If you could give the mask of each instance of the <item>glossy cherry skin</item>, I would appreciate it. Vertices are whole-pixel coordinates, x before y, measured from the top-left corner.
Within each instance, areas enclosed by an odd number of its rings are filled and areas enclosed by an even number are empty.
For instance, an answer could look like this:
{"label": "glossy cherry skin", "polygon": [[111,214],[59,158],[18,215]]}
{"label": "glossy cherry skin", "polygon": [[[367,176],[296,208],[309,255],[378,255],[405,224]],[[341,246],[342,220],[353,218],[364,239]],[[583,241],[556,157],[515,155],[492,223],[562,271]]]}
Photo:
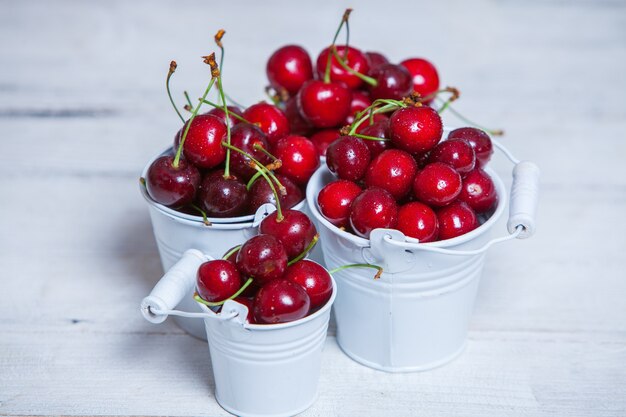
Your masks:
{"label": "glossy cherry skin", "polygon": [[[246,297],[242,296],[239,296],[233,299],[233,300],[247,307],[248,309],[248,313],[246,318],[249,324],[255,324],[257,323],[254,317],[254,300],[251,298]],[[255,292],[253,296],[257,294]],[[251,284],[247,289],[250,288]]]}
{"label": "glossy cherry skin", "polygon": [[471,127],[464,127],[451,131],[448,136],[448,139],[464,139],[469,142],[476,154],[476,167],[479,168],[484,167],[490,159],[493,153],[493,145],[489,136],[483,131],[479,129]]}
{"label": "glossy cherry skin", "polygon": [[321,81],[312,80],[305,83],[298,94],[298,105],[302,116],[314,126],[318,128],[328,128],[340,125],[346,118],[349,115],[352,96],[351,91],[346,87],[337,83],[325,83]]}
{"label": "glossy cherry skin", "polygon": [[389,60],[382,54],[378,52],[373,52],[369,51],[365,53],[367,60],[368,58],[370,72],[369,70],[370,75],[384,64],[388,64]]}
{"label": "glossy cherry skin", "polygon": [[453,167],[462,175],[467,173],[474,169],[476,159],[474,150],[466,140],[460,139],[448,139],[448,140],[441,142],[430,152],[429,159],[429,163],[438,162],[445,163]]}
{"label": "glossy cherry skin", "polygon": [[[228,119],[230,123],[231,128],[237,124],[241,121],[229,114],[233,113],[241,117],[243,114],[240,108],[235,106],[227,106],[229,113]],[[206,113],[207,114],[213,115],[217,117],[225,124],[227,119],[223,108],[218,107],[213,109]]]}
{"label": "glossy cherry skin", "polygon": [[350,208],[355,198],[361,193],[362,189],[356,183],[346,180],[336,180],[324,186],[318,195],[317,200],[321,214],[331,223],[338,227],[347,227],[349,224]]}
{"label": "glossy cherry skin", "polygon": [[355,198],[351,206],[350,223],[356,234],[365,238],[369,238],[371,231],[377,228],[395,228],[397,223],[397,214],[398,210],[396,202],[392,195],[382,188],[368,188]]}
{"label": "glossy cherry skin", "polygon": [[436,211],[439,225],[439,240],[444,240],[453,238],[467,233],[477,228],[479,225],[476,215],[472,209],[465,202],[457,201]]}
{"label": "glossy cherry skin", "polygon": [[411,191],[415,176],[417,172],[417,165],[413,157],[407,152],[397,149],[390,149],[383,152],[373,159],[368,168],[365,177],[365,184],[369,187],[379,187],[384,189],[390,193],[397,201],[404,197]]}
{"label": "glossy cherry skin", "polygon": [[[271,160],[267,155],[254,147],[257,144],[265,149],[269,151],[269,145],[265,135],[258,127],[247,123],[239,123],[231,129],[231,144],[249,154],[263,165],[269,164]],[[245,181],[247,181],[258,171],[250,166],[251,159],[237,151],[231,150],[230,162],[232,171],[239,175]]]}
{"label": "glossy cherry skin", "polygon": [[478,214],[484,213],[490,211],[497,204],[498,198],[496,189],[492,179],[484,170],[478,168],[471,171],[463,178],[462,189],[458,199],[466,203]]}
{"label": "glossy cherry skin", "polygon": [[404,67],[392,64],[383,64],[376,70],[371,73],[371,76],[376,79],[377,86],[370,86],[370,97],[372,100],[381,99],[392,99],[399,100],[411,93],[413,87],[410,74]]}
{"label": "glossy cherry skin", "polygon": [[415,154],[427,152],[434,148],[441,139],[443,132],[443,125],[442,120],[437,111],[427,106],[420,107],[410,107],[398,109],[392,114],[389,124],[389,137],[395,146],[410,153]]}
{"label": "glossy cherry skin", "polygon": [[183,147],[183,152],[187,160],[199,168],[205,169],[209,169],[217,166],[224,161],[226,154],[225,148],[221,144],[226,138],[226,126],[223,121],[213,115],[197,115],[193,120],[189,128]]}
{"label": "glossy cherry skin", "polygon": [[399,64],[407,69],[411,76],[414,91],[418,93],[423,97],[436,93],[439,88],[439,75],[434,65],[425,59],[419,58],[412,58],[403,61]]}
{"label": "glossy cherry skin", "polygon": [[244,183],[236,177],[224,178],[224,170],[218,169],[205,175],[202,181],[198,198],[200,205],[209,217],[215,217],[222,218],[239,216],[246,213],[248,205],[248,192]]}
{"label": "glossy cherry skin", "polygon": [[152,199],[161,204],[175,208],[181,207],[193,202],[201,180],[201,176],[197,168],[185,160],[181,158],[177,168],[173,167],[174,156],[163,156],[158,158],[152,163],[148,169],[146,177],[146,188],[148,193]]}
{"label": "glossy cherry skin", "polygon": [[435,207],[440,207],[448,204],[455,200],[461,192],[462,182],[460,174],[449,165],[441,163],[433,163],[427,165],[416,174],[413,186],[413,194],[418,200]]}
{"label": "glossy cherry skin", "polygon": [[[374,122],[373,124],[369,125],[368,122],[364,122],[362,126],[366,126],[361,129],[357,129],[357,132],[363,135],[373,137],[384,139],[388,139],[387,132],[389,124],[389,119],[385,117]],[[374,158],[384,151],[391,147],[391,140],[385,140],[375,141],[373,140],[364,140],[364,142],[370,151],[372,159]]]}
{"label": "glossy cherry skin", "polygon": [[437,216],[433,210],[428,205],[418,202],[410,202],[400,207],[398,211],[398,220],[396,228],[406,236],[417,239],[423,243],[436,241],[438,237],[439,228]]}
{"label": "glossy cherry skin", "polygon": [[313,240],[317,232],[313,223],[307,215],[300,211],[287,209],[289,210],[282,210],[283,218],[280,222],[277,219],[278,212],[276,211],[268,215],[259,225],[259,233],[274,236],[282,243],[287,253],[288,258],[292,259],[303,253]]}
{"label": "glossy cherry skin", "polygon": [[287,279],[277,279],[261,287],[254,300],[254,316],[258,324],[272,324],[283,323],[297,320],[306,316],[310,309],[310,299],[303,287]]}
{"label": "glossy cherry skin", "polygon": [[251,238],[243,244],[237,255],[236,264],[238,270],[246,277],[252,277],[258,285],[262,286],[274,279],[282,277],[286,269],[288,260],[287,254],[284,247],[280,241],[273,236],[261,234]]}
{"label": "glossy cherry skin", "polygon": [[[346,46],[336,46],[337,53],[348,66],[355,71],[365,75],[369,72],[369,63],[365,55],[359,50],[349,46],[346,53]],[[360,78],[344,69],[334,56],[331,59],[330,80],[343,85],[350,89],[356,89],[364,83]],[[328,62],[328,58],[331,53],[329,48],[325,48],[318,56],[316,64],[317,73],[320,80],[324,79],[326,69]]]}
{"label": "glossy cherry skin", "polygon": [[211,260],[200,265],[197,274],[196,287],[198,293],[202,299],[211,302],[216,302],[228,299],[238,291],[242,285],[240,273],[233,262],[226,260]]}
{"label": "glossy cherry skin", "polygon": [[273,149],[273,154],[283,162],[277,172],[290,178],[298,185],[305,185],[319,166],[319,155],[315,146],[312,141],[304,137],[290,135],[279,140],[275,145]]}
{"label": "glossy cherry skin", "polygon": [[371,159],[370,151],[364,141],[358,138],[351,136],[342,136],[333,142],[328,148],[326,154],[326,162],[329,169],[332,172],[339,178],[356,182],[364,176]]}
{"label": "glossy cherry skin", "polygon": [[244,111],[243,116],[249,123],[257,125],[266,136],[269,143],[272,146],[282,137],[290,133],[289,126],[289,122],[282,110],[275,106],[264,102],[260,102],[249,107]]}
{"label": "glossy cherry skin", "polygon": [[298,104],[297,96],[291,96],[285,104],[285,108],[284,113],[288,120],[290,132],[292,135],[307,136],[314,130],[314,128],[311,123],[302,116],[299,109]]}
{"label": "glossy cherry skin", "polygon": [[304,259],[289,266],[284,276],[284,278],[289,280],[301,286],[306,292],[310,299],[310,309],[313,310],[320,308],[330,299],[333,289],[331,276],[325,268],[315,262]]}
{"label": "glossy cherry skin", "polygon": [[312,62],[306,50],[298,45],[286,45],[275,51],[268,60],[266,68],[266,73],[271,86],[277,90],[285,89],[291,95],[296,94],[304,82],[313,78]]}
{"label": "glossy cherry skin", "polygon": [[[254,214],[260,206],[266,203],[270,203],[276,206],[275,196],[271,188],[267,182],[263,177],[259,177],[252,185],[249,192],[250,199],[249,206],[249,211]],[[290,179],[280,174],[276,174],[277,178],[285,188],[286,192],[285,196],[279,193],[279,199],[282,209],[288,209],[293,207],[303,200],[303,191]]]}
{"label": "glossy cherry skin", "polygon": [[314,144],[320,156],[325,156],[327,149],[331,143],[341,136],[338,129],[324,129],[316,132],[310,136],[310,139]]}
{"label": "glossy cherry skin", "polygon": [[351,124],[354,122],[356,114],[364,110],[372,104],[372,102],[369,97],[369,96],[359,91],[352,91],[352,98],[350,108],[350,112],[348,116],[345,120],[343,124],[346,125]]}

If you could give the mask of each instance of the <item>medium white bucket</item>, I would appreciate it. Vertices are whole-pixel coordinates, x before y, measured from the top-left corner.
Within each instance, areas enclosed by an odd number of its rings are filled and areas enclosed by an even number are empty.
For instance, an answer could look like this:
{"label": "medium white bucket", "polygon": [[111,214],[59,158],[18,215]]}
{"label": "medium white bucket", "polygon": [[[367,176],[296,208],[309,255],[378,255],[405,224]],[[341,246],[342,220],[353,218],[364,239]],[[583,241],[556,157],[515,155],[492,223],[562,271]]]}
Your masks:
{"label": "medium white bucket", "polygon": [[331,309],[337,290],[336,284],[333,279],[333,293],[330,300],[322,309],[307,317],[293,322],[271,325],[246,324],[247,307],[231,301],[225,303],[219,315],[200,303],[202,313],[185,313],[174,310],[181,298],[186,296],[194,286],[197,269],[209,257],[196,250],[189,250],[164,276],[155,287],[149,296],[142,301],[141,310],[145,318],[154,323],[160,323],[169,315],[181,314],[188,317],[203,318],[207,333],[216,389],[215,398],[224,409],[239,416],[291,416],[301,413],[312,405],[317,398],[322,355]]}
{"label": "medium white bucket", "polygon": [[484,262],[485,251],[491,244],[509,239],[529,237],[533,232],[538,189],[538,168],[530,162],[520,162],[515,167],[508,237],[490,240],[492,229],[505,210],[506,191],[501,179],[492,171],[487,169],[494,181],[499,198],[499,203],[493,215],[480,227],[462,236],[444,241],[421,244],[396,230],[378,229],[373,231],[369,240],[343,231],[333,225],[322,216],[317,205],[317,196],[324,185],[335,179],[326,167],[321,168],[312,176],[307,189],[308,206],[317,223],[326,265],[330,269],[353,263],[369,263],[383,266],[384,272],[379,280],[374,280],[370,270],[353,268],[343,270],[334,274],[338,287],[338,295],[334,307],[337,324],[337,340],[343,351],[354,360],[372,368],[392,372],[405,372],[427,370],[444,364],[459,355],[465,346],[468,326]]}

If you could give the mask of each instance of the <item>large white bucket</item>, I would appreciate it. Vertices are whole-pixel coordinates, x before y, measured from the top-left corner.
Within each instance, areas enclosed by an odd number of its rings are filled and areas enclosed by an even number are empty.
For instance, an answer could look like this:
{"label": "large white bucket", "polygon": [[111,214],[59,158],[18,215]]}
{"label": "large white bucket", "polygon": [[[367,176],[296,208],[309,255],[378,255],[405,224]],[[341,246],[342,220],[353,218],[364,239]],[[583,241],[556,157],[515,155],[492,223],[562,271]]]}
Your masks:
{"label": "large white bucket", "polygon": [[493,243],[518,237],[529,237],[534,231],[534,214],[536,209],[539,171],[535,164],[521,161],[514,169],[514,180],[508,229],[511,234],[504,238],[491,240],[492,229],[505,210],[506,190],[501,180],[493,171],[486,169],[494,181],[499,197],[499,203],[493,215],[480,227],[462,236],[444,241],[422,244],[413,239],[408,239],[398,230],[378,229],[373,231],[369,240],[343,231],[333,225],[322,216],[317,205],[317,196],[324,185],[335,179],[326,167],[321,168],[312,176],[307,189],[308,206],[317,223],[327,269],[332,269],[343,265],[363,262],[383,266],[384,272],[379,280],[374,280],[371,272],[366,269],[349,268],[334,274],[338,287],[338,295],[334,307],[337,324],[337,340],[343,351],[354,360],[372,368],[392,372],[403,372],[427,370],[444,364],[459,355],[465,346],[468,326],[483,266],[486,249]]}
{"label": "large white bucket", "polygon": [[197,269],[200,264],[211,258],[196,250],[189,250],[164,276],[155,287],[149,296],[142,301],[141,310],[145,318],[154,323],[160,323],[169,315],[181,314],[192,318],[203,318],[207,333],[216,389],[215,396],[220,405],[228,411],[239,416],[291,416],[301,413],[313,404],[317,398],[322,352],[326,336],[332,303],[337,292],[336,284],[333,279],[333,293],[330,300],[322,309],[307,317],[293,322],[271,325],[246,324],[247,307],[231,301],[226,302],[219,315],[200,303],[202,313],[184,313],[172,309],[194,288]]}

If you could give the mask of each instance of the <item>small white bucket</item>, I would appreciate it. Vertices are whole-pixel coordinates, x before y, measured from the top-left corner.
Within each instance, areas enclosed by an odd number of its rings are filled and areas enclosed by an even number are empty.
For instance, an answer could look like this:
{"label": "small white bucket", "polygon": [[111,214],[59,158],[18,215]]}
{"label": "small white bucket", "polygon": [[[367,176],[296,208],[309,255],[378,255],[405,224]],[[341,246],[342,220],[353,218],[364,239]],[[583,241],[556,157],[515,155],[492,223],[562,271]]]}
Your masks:
{"label": "small white bucket", "polygon": [[169,315],[181,315],[191,318],[203,318],[207,333],[216,389],[215,396],[219,404],[226,410],[239,416],[291,416],[301,413],[314,403],[318,394],[318,384],[321,368],[321,357],[327,331],[331,308],[337,292],[336,284],[333,279],[333,293],[330,300],[322,309],[307,317],[293,322],[270,325],[245,324],[248,309],[241,304],[230,301],[225,303],[220,314],[215,314],[212,310],[199,303],[203,313],[184,313],[174,309],[183,297],[187,297],[194,287],[198,266],[211,258],[196,250],[189,250],[164,276],[141,304],[141,312],[147,320],[154,323],[160,323]]}
{"label": "small white bucket", "polygon": [[[195,248],[215,258],[221,258],[229,249],[241,244],[257,234],[257,228],[260,222],[276,208],[270,204],[264,204],[257,210],[256,214],[231,218],[209,218],[210,226],[205,225],[200,217],[179,212],[155,202],[148,194],[145,186],[140,185],[141,192],[148,204],[154,234],[164,272],[176,263],[187,249]],[[175,317],[176,323],[187,332],[198,338],[206,340],[206,332],[201,322],[183,317]],[[191,295],[181,300],[181,308],[190,311],[201,311]],[[143,170],[142,177],[146,178],[147,170],[155,159],[172,151],[168,149],[151,160]],[[292,208],[301,211],[306,205],[304,201]]]}
{"label": "small white bucket", "polygon": [[529,237],[535,230],[534,216],[537,202],[539,170],[534,163],[516,161],[506,150],[505,153],[516,163],[508,227],[510,235],[490,241],[491,230],[505,210],[506,191],[501,179],[492,170],[486,169],[493,179],[500,199],[493,215],[477,229],[459,237],[443,241],[421,244],[396,230],[378,229],[373,231],[369,240],[343,231],[330,223],[321,215],[317,203],[317,196],[324,185],[335,179],[326,167],[321,168],[312,176],[307,189],[308,206],[316,221],[327,268],[332,269],[343,265],[363,262],[383,266],[384,272],[379,280],[374,280],[372,273],[365,269],[350,268],[334,274],[338,285],[338,295],[334,307],[337,324],[337,341],[343,351],[354,360],[369,367],[390,372],[422,371],[442,365],[459,355],[465,346],[468,326],[484,262],[485,252],[494,243],[515,238]]}

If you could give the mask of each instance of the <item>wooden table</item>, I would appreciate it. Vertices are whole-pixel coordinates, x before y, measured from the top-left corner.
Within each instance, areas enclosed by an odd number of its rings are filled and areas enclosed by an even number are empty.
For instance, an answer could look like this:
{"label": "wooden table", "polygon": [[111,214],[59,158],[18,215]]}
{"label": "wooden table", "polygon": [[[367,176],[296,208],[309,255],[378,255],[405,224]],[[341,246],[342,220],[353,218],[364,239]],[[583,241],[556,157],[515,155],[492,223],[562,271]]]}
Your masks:
{"label": "wooden table", "polygon": [[[219,27],[227,29],[225,81],[229,94],[247,104],[263,99],[264,65],[271,52],[283,44],[298,42],[315,54],[330,41],[346,2],[134,2],[0,1],[0,232],[0,415],[227,415],[213,399],[213,383],[206,343],[188,336],[172,323],[154,326],[141,319],[138,304],[162,274],[145,203],[138,192],[138,174],[150,156],[171,143],[179,122],[169,106],[163,84],[170,59],[178,59],[179,69],[172,82],[178,99],[185,88],[195,97],[204,89],[208,72],[199,57],[215,50],[211,37]],[[455,107],[487,125],[506,128],[504,141],[517,156],[537,162],[543,171],[538,233],[532,239],[495,246],[488,257],[469,334],[468,349],[455,361],[431,372],[387,375],[358,365],[341,353],[331,332],[325,347],[319,399],[305,416],[536,416],[626,416],[626,176],[623,169],[626,152],[626,3],[618,1],[516,2],[479,2],[359,3],[351,19],[352,41],[363,49],[384,51],[395,62],[412,55],[429,57],[439,67],[444,83],[458,86],[464,95]],[[498,157],[494,169],[509,179],[510,164]],[[459,125],[459,121],[447,114],[446,122]]]}

